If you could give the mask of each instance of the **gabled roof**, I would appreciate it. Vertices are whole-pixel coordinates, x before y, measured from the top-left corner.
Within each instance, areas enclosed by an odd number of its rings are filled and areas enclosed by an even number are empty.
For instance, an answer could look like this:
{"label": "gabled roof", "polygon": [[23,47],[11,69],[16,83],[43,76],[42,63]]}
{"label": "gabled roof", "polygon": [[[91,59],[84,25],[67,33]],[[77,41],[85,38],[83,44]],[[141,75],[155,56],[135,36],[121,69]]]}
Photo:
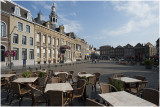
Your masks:
{"label": "gabled roof", "polygon": [[138,43],[135,47],[143,47],[143,44]]}
{"label": "gabled roof", "polygon": [[133,48],[133,46],[129,44],[128,43],[125,47],[124,45],[124,48]]}
{"label": "gabled roof", "polygon": [[118,48],[123,48],[123,47],[119,45],[120,46],[115,47]]}
{"label": "gabled roof", "polygon": [[21,16],[22,17],[26,19],[27,19],[27,13],[30,12],[30,11],[19,5],[11,1],[7,1],[7,0],[5,2],[1,2],[1,10],[5,11],[6,12],[11,14],[15,12],[14,11],[15,6],[18,6],[20,8],[20,12]]}

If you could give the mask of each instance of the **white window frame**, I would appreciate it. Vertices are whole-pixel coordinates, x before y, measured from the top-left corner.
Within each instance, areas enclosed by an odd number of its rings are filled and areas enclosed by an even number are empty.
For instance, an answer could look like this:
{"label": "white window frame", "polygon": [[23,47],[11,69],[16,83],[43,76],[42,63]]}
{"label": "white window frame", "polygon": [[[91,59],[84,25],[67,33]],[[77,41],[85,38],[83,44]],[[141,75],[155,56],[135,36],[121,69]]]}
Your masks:
{"label": "white window frame", "polygon": [[[41,48],[37,48],[37,58],[40,58],[41,56]],[[39,53],[39,57],[38,55]]]}
{"label": "white window frame", "polygon": [[[28,25],[26,25],[26,33],[30,33],[31,31],[30,26]],[[27,32],[27,26],[29,26],[29,32]]]}
{"label": "white window frame", "polygon": [[[29,44],[31,46],[35,45],[34,44],[34,42],[33,37],[29,37]],[[33,45],[31,45],[31,41],[30,40],[32,38]]]}
{"label": "white window frame", "polygon": [[48,58],[51,58],[51,49],[48,49]]}
{"label": "white window frame", "polygon": [[[7,37],[7,24],[3,21],[1,21],[1,33],[1,37]],[[2,35],[3,34],[2,31],[3,33],[2,28],[2,23],[4,23],[5,27],[5,35]]]}
{"label": "white window frame", "polygon": [[[23,27],[23,23],[19,22],[18,23],[18,31],[23,31]],[[22,25],[22,30],[19,29],[19,23],[21,23]]]}
{"label": "white window frame", "polygon": [[30,12],[28,12],[27,15],[27,20],[32,21],[32,16]]}
{"label": "white window frame", "polygon": [[43,43],[46,43],[46,37],[47,36],[43,35]]}
{"label": "white window frame", "polygon": [[[22,43],[23,45],[27,45],[27,37],[28,36],[22,35]],[[26,39],[26,44],[23,44],[23,37],[25,37]]]}
{"label": "white window frame", "polygon": [[[18,44],[19,43],[19,35],[15,33],[13,35],[13,42],[14,44]],[[17,41],[18,43],[15,43],[14,40],[14,36],[17,35],[18,39]]]}
{"label": "white window frame", "polygon": [[41,34],[37,33],[37,42],[40,42],[40,35]]}
{"label": "white window frame", "polygon": [[44,47],[43,52],[43,58],[47,57],[46,56],[46,49]]}
{"label": "white window frame", "polygon": [[20,8],[17,6],[15,6],[14,10],[14,14],[18,16],[21,16],[20,12]]}
{"label": "white window frame", "polygon": [[[27,51],[28,50],[26,48],[22,48],[21,53],[22,51],[22,56],[21,57],[23,61],[23,49],[26,49],[26,53]],[[26,54],[26,61],[27,59],[27,53]]]}
{"label": "white window frame", "polygon": [[[32,60],[34,59],[34,49],[30,49],[29,50],[29,59]],[[30,55],[31,50],[33,50],[33,58],[31,58],[31,53]]]}
{"label": "white window frame", "polygon": [[[13,57],[13,60],[19,60],[19,50],[20,52],[19,48],[15,47],[13,47],[13,50],[15,50],[15,48],[18,49],[18,59],[15,59],[15,57]],[[17,51],[16,54],[17,56]]]}

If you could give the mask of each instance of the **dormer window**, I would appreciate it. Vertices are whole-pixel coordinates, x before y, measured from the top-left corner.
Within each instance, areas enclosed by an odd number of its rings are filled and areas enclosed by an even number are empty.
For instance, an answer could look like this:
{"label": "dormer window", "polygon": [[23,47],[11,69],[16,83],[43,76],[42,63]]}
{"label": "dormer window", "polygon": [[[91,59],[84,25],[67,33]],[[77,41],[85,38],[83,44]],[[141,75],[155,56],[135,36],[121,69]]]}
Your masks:
{"label": "dormer window", "polygon": [[18,16],[21,16],[20,12],[20,8],[17,6],[15,6],[14,14]]}
{"label": "dormer window", "polygon": [[32,21],[32,16],[29,11],[27,14],[27,20]]}

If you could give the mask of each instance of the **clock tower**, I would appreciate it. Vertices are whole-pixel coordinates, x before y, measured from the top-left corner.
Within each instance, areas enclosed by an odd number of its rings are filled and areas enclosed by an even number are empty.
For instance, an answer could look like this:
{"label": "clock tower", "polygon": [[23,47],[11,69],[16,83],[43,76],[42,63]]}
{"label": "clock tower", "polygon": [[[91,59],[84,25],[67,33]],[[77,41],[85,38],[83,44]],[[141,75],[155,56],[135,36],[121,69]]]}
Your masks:
{"label": "clock tower", "polygon": [[56,29],[57,25],[57,19],[58,17],[56,13],[55,3],[54,2],[51,8],[52,10],[49,16],[52,28],[52,29]]}

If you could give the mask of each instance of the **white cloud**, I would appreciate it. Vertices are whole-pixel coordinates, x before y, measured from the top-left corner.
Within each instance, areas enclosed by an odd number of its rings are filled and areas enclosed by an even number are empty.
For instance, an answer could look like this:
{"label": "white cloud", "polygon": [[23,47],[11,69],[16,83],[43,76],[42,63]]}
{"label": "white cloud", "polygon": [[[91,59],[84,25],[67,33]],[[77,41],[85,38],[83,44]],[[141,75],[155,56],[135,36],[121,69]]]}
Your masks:
{"label": "white cloud", "polygon": [[35,3],[35,4],[40,6],[48,10],[51,10],[52,3],[51,2],[49,6],[45,1],[37,1],[33,3]]}
{"label": "white cloud", "polygon": [[38,10],[37,6],[33,5],[31,5],[34,10]]}
{"label": "white cloud", "polygon": [[128,20],[128,22],[121,27],[118,28],[114,30],[110,30],[110,31],[107,29],[102,30],[102,33],[106,34],[106,33],[111,36],[123,35],[124,34],[139,30],[142,28],[148,27],[152,25],[153,24],[157,23],[158,25],[158,11],[156,14],[156,12],[158,9],[158,1],[156,5],[156,2],[141,2],[143,1],[139,2],[137,1],[135,2],[112,2],[115,7],[116,10],[121,11],[127,13],[127,16],[132,16],[132,18]]}
{"label": "white cloud", "polygon": [[64,29],[66,33],[70,32],[74,32],[77,33],[81,31],[82,30],[82,26],[81,25],[78,21],[72,20],[66,18],[67,15],[63,14],[58,14],[60,22],[62,23],[60,24],[63,24],[65,29]]}
{"label": "white cloud", "polygon": [[69,14],[72,16],[76,16],[78,15],[74,12]]}

